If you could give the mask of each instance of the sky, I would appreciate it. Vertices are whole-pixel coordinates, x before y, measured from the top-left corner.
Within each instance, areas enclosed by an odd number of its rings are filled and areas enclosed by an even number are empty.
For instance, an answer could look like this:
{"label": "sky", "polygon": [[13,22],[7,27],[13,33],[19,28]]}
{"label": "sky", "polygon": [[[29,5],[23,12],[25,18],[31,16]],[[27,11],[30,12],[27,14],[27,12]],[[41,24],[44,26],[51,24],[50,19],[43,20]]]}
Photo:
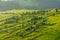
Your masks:
{"label": "sky", "polygon": [[[3,8],[7,7],[10,8],[11,7],[12,10],[14,6],[14,9],[52,9],[52,8],[60,8],[60,0],[0,0],[1,3],[0,4],[1,7],[3,5],[3,2],[5,6]],[[15,8],[15,6],[17,7]],[[7,4],[8,4],[8,5]],[[17,5],[17,6],[16,5]]]}
{"label": "sky", "polygon": [[0,0],[2,1],[6,1],[4,2],[10,1],[14,1],[12,0]]}

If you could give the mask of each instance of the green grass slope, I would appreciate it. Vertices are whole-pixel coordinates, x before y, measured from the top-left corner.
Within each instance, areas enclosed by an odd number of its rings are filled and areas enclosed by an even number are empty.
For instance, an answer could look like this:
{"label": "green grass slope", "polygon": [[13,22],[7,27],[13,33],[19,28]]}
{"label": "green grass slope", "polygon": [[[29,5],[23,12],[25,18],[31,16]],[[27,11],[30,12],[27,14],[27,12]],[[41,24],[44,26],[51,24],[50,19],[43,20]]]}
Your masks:
{"label": "green grass slope", "polygon": [[0,12],[0,40],[60,40],[60,10],[58,9],[59,10],[53,9],[55,10],[44,10],[46,11],[40,10],[15,10],[3,12]]}

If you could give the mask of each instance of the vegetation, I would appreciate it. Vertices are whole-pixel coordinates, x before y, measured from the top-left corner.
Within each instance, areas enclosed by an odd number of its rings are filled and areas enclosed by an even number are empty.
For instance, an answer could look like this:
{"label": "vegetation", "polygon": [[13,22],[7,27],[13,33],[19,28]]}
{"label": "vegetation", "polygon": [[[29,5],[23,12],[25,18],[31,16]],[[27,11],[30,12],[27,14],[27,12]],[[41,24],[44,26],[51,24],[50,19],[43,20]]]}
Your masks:
{"label": "vegetation", "polygon": [[42,10],[15,10],[3,12],[0,12],[0,40],[60,40],[60,10],[59,9],[55,9],[53,10],[44,10],[46,11]]}

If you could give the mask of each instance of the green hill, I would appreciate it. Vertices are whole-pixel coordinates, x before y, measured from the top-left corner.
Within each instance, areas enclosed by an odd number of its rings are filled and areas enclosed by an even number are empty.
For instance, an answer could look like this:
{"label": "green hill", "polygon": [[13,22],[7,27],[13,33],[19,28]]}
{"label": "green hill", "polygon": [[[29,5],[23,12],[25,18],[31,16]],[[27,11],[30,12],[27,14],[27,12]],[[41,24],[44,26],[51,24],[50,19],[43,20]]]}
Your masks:
{"label": "green hill", "polygon": [[14,10],[10,11],[0,12],[0,40],[60,40],[60,10],[59,9],[56,9],[52,10]]}

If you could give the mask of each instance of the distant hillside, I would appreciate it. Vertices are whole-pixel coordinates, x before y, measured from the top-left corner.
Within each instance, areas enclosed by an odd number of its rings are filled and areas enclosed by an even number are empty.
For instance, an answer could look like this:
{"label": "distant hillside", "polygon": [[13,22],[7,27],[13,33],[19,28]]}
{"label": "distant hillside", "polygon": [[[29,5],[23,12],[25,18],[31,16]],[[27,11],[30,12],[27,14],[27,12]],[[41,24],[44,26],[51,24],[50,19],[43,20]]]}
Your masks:
{"label": "distant hillside", "polygon": [[51,10],[14,10],[10,11],[0,12],[0,40],[60,40],[60,10],[58,9],[55,9]]}
{"label": "distant hillside", "polygon": [[12,10],[17,9],[15,10],[24,9],[35,9],[33,10],[39,9],[37,10],[49,9],[56,8],[60,8],[60,4],[59,6],[60,2],[60,0],[10,0],[4,1],[6,0],[0,0],[0,11]]}

